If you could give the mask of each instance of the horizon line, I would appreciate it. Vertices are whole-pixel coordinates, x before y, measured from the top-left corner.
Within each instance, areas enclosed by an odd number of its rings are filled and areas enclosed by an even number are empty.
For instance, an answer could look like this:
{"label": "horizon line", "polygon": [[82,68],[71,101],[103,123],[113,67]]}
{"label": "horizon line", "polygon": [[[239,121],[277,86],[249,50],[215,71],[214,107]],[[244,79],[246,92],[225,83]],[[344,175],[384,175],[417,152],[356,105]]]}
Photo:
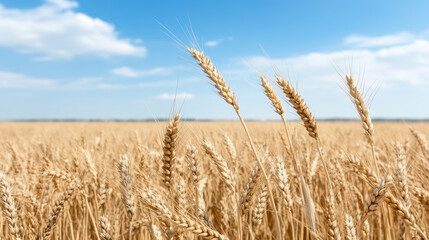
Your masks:
{"label": "horizon line", "polygon": [[[135,119],[131,118],[130,119],[112,118],[27,118],[25,119],[6,119],[0,120],[0,123],[11,122],[148,122],[169,121],[169,118],[158,118],[160,119],[148,118]],[[429,118],[373,118],[372,121],[375,122],[429,122]],[[238,122],[238,119],[215,119],[203,118],[199,119],[195,118],[184,118],[180,121],[199,122]],[[361,121],[360,119],[356,118],[321,118],[316,120],[320,122],[348,122]],[[246,119],[246,121],[257,122],[277,122],[282,120],[270,119]],[[299,119],[292,119],[288,122],[297,122],[302,121]]]}

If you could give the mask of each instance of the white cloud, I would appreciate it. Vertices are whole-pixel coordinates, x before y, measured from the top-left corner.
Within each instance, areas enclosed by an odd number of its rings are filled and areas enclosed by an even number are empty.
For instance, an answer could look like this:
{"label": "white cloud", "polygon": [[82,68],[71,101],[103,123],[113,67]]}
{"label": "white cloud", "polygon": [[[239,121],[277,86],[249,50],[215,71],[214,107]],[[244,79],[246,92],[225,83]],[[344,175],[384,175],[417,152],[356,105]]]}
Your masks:
{"label": "white cloud", "polygon": [[124,67],[117,68],[112,70],[111,72],[116,75],[126,77],[136,77],[138,76],[138,72],[128,67],[124,66]]}
{"label": "white cloud", "polygon": [[218,45],[223,41],[221,40],[213,40],[211,41],[207,41],[205,44],[205,46],[212,47],[214,47]]}
{"label": "white cloud", "polygon": [[375,37],[371,37],[356,35],[350,36],[345,39],[345,44],[350,45],[351,45],[362,48],[371,47],[382,47],[408,43],[412,41],[417,38],[415,36],[407,32],[401,32],[401,33],[390,35],[379,36]]}
{"label": "white cloud", "polygon": [[132,86],[123,85],[115,83],[110,83],[103,78],[97,77],[88,77],[80,78],[67,82],[63,81],[65,80],[58,79],[36,78],[22,74],[9,72],[0,72],[0,89],[17,89],[40,90],[83,90],[106,89],[120,89],[132,87]]}
{"label": "white cloud", "polygon": [[37,60],[49,60],[61,58],[71,58],[78,55],[88,55],[106,57],[117,55],[123,55],[144,56],[146,53],[146,47],[133,45],[131,39],[127,39],[119,38],[114,26],[98,18],[94,18],[83,13],[78,12],[73,9],[78,6],[77,2],[65,0],[46,0],[45,4],[35,8],[23,10],[6,8],[0,4],[0,46],[11,48],[24,53],[38,54]]}
{"label": "white cloud", "polygon": [[152,87],[150,88],[157,87],[176,86],[178,85],[178,82],[176,81],[155,81],[153,82],[143,82],[138,84],[138,85],[136,86],[145,88]]}
{"label": "white cloud", "polygon": [[78,3],[73,1],[63,0],[46,0],[46,2],[55,6],[61,9],[66,9],[78,7]]}
{"label": "white cloud", "polygon": [[133,43],[138,44],[140,44],[144,41],[142,39],[138,38],[136,39],[135,40],[134,38]]}
{"label": "white cloud", "polygon": [[187,99],[191,99],[195,98],[195,95],[190,93],[178,93],[174,94],[164,93],[158,96],[157,95],[157,99],[166,100],[174,100],[174,99],[178,100]]}
{"label": "white cloud", "polygon": [[162,75],[169,75],[172,71],[174,69],[182,68],[178,66],[172,67],[165,68],[167,67],[159,67],[151,69],[145,70],[136,70],[126,66],[116,68],[111,71],[113,74],[124,77],[141,77],[145,76]]}
{"label": "white cloud", "polygon": [[205,42],[205,46],[209,47],[213,47],[217,46],[222,43],[226,41],[232,41],[233,39],[233,37],[229,37],[227,38],[223,38],[215,40],[213,40]]}
{"label": "white cloud", "polygon": [[23,74],[14,73],[8,72],[0,72],[0,88],[7,89],[48,89],[52,88],[56,85],[55,81],[51,79],[35,78],[27,76]]}
{"label": "white cloud", "polygon": [[429,41],[424,39],[418,39],[406,44],[391,46],[374,50],[368,49],[364,49],[337,51],[325,53],[311,53],[289,58],[277,58],[273,59],[263,56],[256,56],[250,57],[238,63],[244,67],[234,69],[228,73],[238,78],[240,74],[254,74],[253,70],[246,70],[250,66],[254,66],[267,73],[272,72],[273,63],[283,74],[291,73],[298,76],[299,81],[307,82],[304,85],[312,84],[323,85],[323,83],[338,81],[340,77],[336,71],[337,69],[341,75],[353,71],[355,75],[362,74],[364,79],[372,82],[376,81],[386,86],[395,82],[401,82],[409,84],[429,84]]}

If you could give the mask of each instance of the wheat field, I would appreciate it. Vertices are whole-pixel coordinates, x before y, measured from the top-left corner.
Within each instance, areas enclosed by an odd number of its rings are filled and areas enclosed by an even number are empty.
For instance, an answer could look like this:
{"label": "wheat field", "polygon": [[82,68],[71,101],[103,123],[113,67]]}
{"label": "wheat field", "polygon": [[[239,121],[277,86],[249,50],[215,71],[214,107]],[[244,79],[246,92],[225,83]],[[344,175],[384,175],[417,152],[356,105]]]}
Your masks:
{"label": "wheat field", "polygon": [[[0,189],[2,209],[0,231],[1,239],[99,239],[291,239],[428,239],[429,223],[428,213],[429,205],[429,168],[428,123],[373,123],[363,96],[352,76],[346,75],[343,81],[360,119],[354,122],[318,122],[303,99],[290,81],[276,73],[273,80],[261,75],[260,83],[280,122],[246,122],[241,113],[237,97],[203,51],[185,47],[217,90],[220,97],[234,110],[239,122],[181,122],[180,113],[173,114],[168,122],[128,123],[64,123],[52,122],[30,123],[0,123]],[[301,121],[297,122],[286,121],[284,104],[286,100]],[[281,90],[281,95],[276,93],[272,82]]]}
{"label": "wheat field", "polygon": [[[266,187],[261,177],[255,177],[258,167],[240,122],[178,122],[173,155],[170,164],[171,168],[168,190],[165,181],[166,172],[164,135],[169,123],[107,123],[0,123],[1,147],[1,189],[3,210],[0,235],[2,239],[114,239],[153,239],[179,238],[196,240],[198,236],[223,239],[239,239],[238,220],[242,223],[242,239],[277,239],[272,206],[268,199]],[[409,239],[417,227],[427,233],[429,219],[426,211],[429,204],[427,164],[429,151],[422,141],[428,133],[428,123],[378,123],[373,127],[376,131],[375,151],[381,178],[391,179],[384,194],[390,193],[412,218],[411,227],[387,200],[379,200],[374,189],[379,184],[372,181],[365,170],[371,150],[363,133],[359,122],[323,122],[319,124],[321,143],[334,194],[329,195],[327,181],[316,145],[299,122],[290,123],[291,136],[294,140],[295,153],[301,160],[302,173],[309,190],[314,207],[315,228],[311,231],[305,217],[305,204],[301,196],[299,174],[293,166],[291,154],[281,139],[285,137],[282,122],[249,122],[248,127],[268,174],[281,224],[283,239],[402,239]],[[212,145],[226,169],[222,169],[210,153],[206,153],[204,142]],[[228,172],[232,187],[225,181],[223,171]],[[409,131],[410,127],[421,134],[418,139]],[[369,216],[361,223],[367,208]]]}

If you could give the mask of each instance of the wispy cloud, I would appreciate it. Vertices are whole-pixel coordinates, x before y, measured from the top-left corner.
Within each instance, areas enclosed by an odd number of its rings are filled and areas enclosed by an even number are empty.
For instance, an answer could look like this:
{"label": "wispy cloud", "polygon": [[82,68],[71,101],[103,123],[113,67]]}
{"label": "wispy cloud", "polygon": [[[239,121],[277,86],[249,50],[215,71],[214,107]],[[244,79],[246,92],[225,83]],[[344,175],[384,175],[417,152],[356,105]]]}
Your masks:
{"label": "wispy cloud", "polygon": [[383,47],[401,44],[408,43],[409,43],[417,38],[417,37],[410,33],[406,32],[401,32],[401,33],[390,35],[378,36],[372,37],[356,35],[349,36],[344,40],[345,44],[354,46],[362,48],[373,47]]}
{"label": "wispy cloud", "polygon": [[117,55],[123,55],[144,56],[146,53],[146,48],[142,46],[138,46],[133,44],[131,39],[119,38],[114,26],[98,18],[95,18],[75,10],[78,5],[76,1],[60,0],[46,0],[44,4],[38,7],[24,10],[6,8],[0,4],[0,46],[11,48],[24,53],[38,54],[37,60],[49,60],[65,58],[71,58],[78,55],[87,55],[103,57],[107,57]]}
{"label": "wispy cloud", "polygon": [[73,80],[68,81],[64,81],[64,79],[58,79],[40,78],[29,76],[24,74],[9,72],[0,72],[0,89],[15,89],[38,90],[61,91],[66,91],[95,90],[101,90],[105,89],[108,90],[129,88],[136,87],[135,85],[125,85],[106,80],[105,78],[97,77],[86,77],[80,78]]}
{"label": "wispy cloud", "polygon": [[126,77],[137,77],[139,76],[138,72],[128,67],[124,66],[125,67],[121,67],[113,69],[111,72],[116,75]]}
{"label": "wispy cloud", "polygon": [[113,83],[109,83],[105,78],[99,77],[82,77],[84,78],[79,78],[61,86],[59,86],[59,89],[66,90],[97,90],[97,89],[101,90],[105,89],[107,90],[122,89],[129,87],[131,87],[121,84]]}
{"label": "wispy cloud", "polygon": [[116,68],[111,71],[113,74],[124,77],[141,77],[145,76],[162,75],[169,75],[172,71],[173,70],[179,68],[177,67],[171,67],[167,68],[165,67],[161,67],[145,70],[136,70],[126,66]]}
{"label": "wispy cloud", "polygon": [[166,100],[172,100],[176,99],[177,100],[190,99],[194,99],[195,97],[195,95],[190,93],[175,93],[177,94],[162,93],[161,95],[157,96],[157,99]]}
{"label": "wispy cloud", "polygon": [[46,0],[46,2],[55,6],[61,9],[68,9],[78,7],[78,3],[73,1],[65,0]]}
{"label": "wispy cloud", "polygon": [[0,88],[7,89],[50,89],[56,86],[56,81],[52,79],[38,78],[31,77],[23,74],[8,72],[0,72]]}
{"label": "wispy cloud", "polygon": [[205,42],[205,46],[209,47],[213,47],[217,46],[222,43],[226,41],[232,41],[233,39],[233,37],[229,37],[227,38],[223,38],[215,40],[207,41]]}
{"label": "wispy cloud", "polygon": [[153,82],[142,82],[138,84],[138,87],[144,87],[142,88],[148,87],[152,88],[159,87],[173,86],[177,86],[178,85],[178,81],[155,81]]}
{"label": "wispy cloud", "polygon": [[[300,81],[306,82],[306,86],[313,84],[323,85],[323,83],[332,82],[339,79],[338,70],[342,75],[351,71],[364,74],[364,78],[369,80],[378,82],[387,85],[397,82],[401,82],[407,84],[429,84],[429,40],[420,38],[404,44],[405,41],[392,41],[388,44],[394,44],[388,47],[373,49],[369,48],[365,49],[360,49],[337,51],[322,53],[315,52],[294,57],[278,58],[271,58],[264,56],[250,56],[238,62],[243,67],[231,69],[230,74],[234,76],[238,79],[242,74],[255,75],[252,71],[248,69],[248,66],[256,66],[266,72],[272,72],[273,63],[282,73],[292,73],[299,76]],[[390,37],[380,36],[375,39],[387,39]],[[375,46],[375,40],[373,44],[365,43],[368,46]]]}

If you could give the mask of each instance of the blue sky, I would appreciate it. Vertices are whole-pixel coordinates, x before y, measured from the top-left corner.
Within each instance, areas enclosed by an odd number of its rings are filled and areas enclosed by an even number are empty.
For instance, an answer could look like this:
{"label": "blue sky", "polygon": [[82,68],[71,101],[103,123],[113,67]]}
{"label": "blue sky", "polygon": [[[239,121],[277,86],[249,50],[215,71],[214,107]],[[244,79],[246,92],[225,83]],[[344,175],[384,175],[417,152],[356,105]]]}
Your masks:
{"label": "blue sky", "polygon": [[[234,113],[215,92],[188,55],[165,32],[156,19],[185,42],[189,43],[183,29],[191,25],[198,41],[236,93],[244,117],[251,119],[278,119],[260,88],[257,73],[262,72],[269,77],[273,76],[272,63],[295,84],[318,119],[336,117],[353,118],[358,116],[343,89],[341,76],[352,71],[366,94],[373,118],[429,118],[429,28],[428,19],[429,1],[417,1],[407,4],[403,1],[167,1],[108,0],[102,1],[36,0],[16,1],[0,1],[0,119],[133,119],[164,118],[169,116],[175,95],[183,117],[201,119],[234,119]],[[297,119],[290,108],[286,113],[288,119]]]}

